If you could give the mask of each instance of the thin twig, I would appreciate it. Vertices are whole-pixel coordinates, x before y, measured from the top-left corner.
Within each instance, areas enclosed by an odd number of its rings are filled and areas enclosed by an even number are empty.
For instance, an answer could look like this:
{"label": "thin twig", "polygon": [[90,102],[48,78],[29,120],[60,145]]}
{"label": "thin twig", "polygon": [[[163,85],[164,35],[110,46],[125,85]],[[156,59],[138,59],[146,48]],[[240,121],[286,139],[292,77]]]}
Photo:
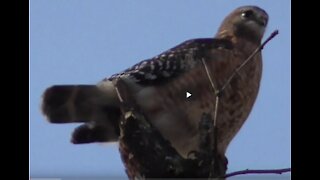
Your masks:
{"label": "thin twig", "polygon": [[[217,118],[219,102],[219,92],[215,85],[214,84],[213,79],[212,81],[212,76],[208,68],[204,59],[202,59],[202,62],[206,71],[207,75],[207,76],[214,91],[215,97],[214,115],[213,120],[213,134],[214,142],[213,146],[215,154],[214,155],[214,160],[212,160],[211,164],[214,168],[215,169],[217,162],[215,162],[217,159],[217,138],[218,140],[217,133],[218,135],[217,130],[218,130],[217,125]],[[212,175],[213,172],[210,172],[209,177],[212,177],[213,173]]]}
{"label": "thin twig", "polygon": [[124,102],[122,97],[119,91],[118,87],[115,87],[116,92],[120,102],[123,103]]}
{"label": "thin twig", "polygon": [[[216,126],[217,124],[217,118],[219,102],[219,94],[224,91],[224,90],[238,72],[251,60],[252,60],[255,55],[264,48],[265,45],[279,33],[279,31],[275,30],[258,48],[253,51],[251,55],[241,64],[236,68],[219,91],[212,80],[212,76],[211,73],[208,68],[204,59],[202,59],[202,62],[204,66],[206,73],[214,92],[215,96],[214,119],[213,117],[214,140],[214,149],[216,152],[217,148],[217,130],[218,130]],[[226,175],[225,178],[227,177],[234,176],[239,174],[258,173],[280,173],[287,172],[288,169],[283,169],[279,170],[250,170],[240,171]],[[217,159],[217,156],[215,156],[215,159]],[[211,174],[210,172],[210,176],[211,178]]]}
{"label": "thin twig", "polygon": [[225,178],[226,178],[239,175],[250,174],[280,174],[284,173],[291,172],[291,168],[286,168],[284,169],[279,169],[263,170],[251,170],[247,169],[247,170],[238,171],[226,174],[224,177]]}
{"label": "thin twig", "polygon": [[220,90],[220,92],[224,92],[223,91],[226,87],[226,86],[230,84],[230,82],[239,71],[251,60],[252,60],[255,55],[264,48],[265,45],[279,33],[279,32],[280,31],[277,30],[273,31],[269,37],[254,51],[253,52],[241,65],[237,67],[227,80],[226,82]]}
{"label": "thin twig", "polygon": [[217,119],[216,121],[217,117],[217,113],[218,111],[219,99],[220,101],[218,94],[217,96],[217,92],[216,95],[215,99],[216,99],[215,105],[214,120],[214,124],[213,124],[215,129],[217,121]]}
{"label": "thin twig", "polygon": [[205,70],[207,74],[207,76],[214,91],[215,97],[215,105],[214,109],[213,126],[216,127],[217,112],[219,100],[218,95],[219,92],[214,83],[212,79],[212,76],[208,68],[204,59],[202,59],[202,62],[204,66]]}
{"label": "thin twig", "polygon": [[279,31],[278,30],[274,30],[269,37],[254,51],[253,52],[244,62],[237,67],[229,77],[226,82],[219,91],[218,89],[217,89],[212,79],[212,77],[211,73],[208,68],[204,59],[202,59],[202,62],[203,64],[208,77],[211,85],[213,89],[216,96],[214,118],[214,128],[216,124],[217,112],[217,111],[219,100],[218,95],[221,91],[222,93],[228,84],[229,85],[231,81],[238,72],[251,60],[252,60],[255,55],[264,48],[265,45],[279,33]]}
{"label": "thin twig", "polygon": [[212,76],[208,68],[204,59],[202,57],[202,62],[203,64],[208,77],[211,85],[214,91],[214,93],[217,93],[218,90],[214,84],[213,79],[212,81]]}
{"label": "thin twig", "polygon": [[124,103],[124,100],[119,90],[118,85],[119,81],[121,81],[121,78],[120,77],[116,79],[115,84],[115,88],[118,98],[121,103]]}

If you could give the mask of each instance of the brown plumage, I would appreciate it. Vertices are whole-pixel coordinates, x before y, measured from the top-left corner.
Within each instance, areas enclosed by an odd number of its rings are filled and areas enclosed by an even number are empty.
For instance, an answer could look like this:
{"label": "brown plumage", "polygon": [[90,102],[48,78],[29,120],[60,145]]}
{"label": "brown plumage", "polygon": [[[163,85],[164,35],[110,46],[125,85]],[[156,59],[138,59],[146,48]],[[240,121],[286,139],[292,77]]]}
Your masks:
{"label": "brown plumage", "polygon": [[[130,91],[140,107],[155,128],[159,130],[163,137],[169,140],[174,148],[185,158],[190,151],[197,150],[199,137],[198,124],[203,113],[210,113],[213,117],[215,96],[201,60],[206,62],[212,75],[213,80],[218,89],[224,85],[227,79],[239,65],[245,61],[254,50],[260,45],[268,20],[268,14],[263,10],[254,6],[245,6],[237,9],[226,17],[214,38],[193,39],[185,42],[153,58],[141,62],[121,73],[112,76],[104,80],[97,85],[81,86],[54,86],[45,91],[43,103],[43,112],[48,118],[50,122],[57,123],[81,122],[85,123],[73,134],[73,143],[83,143],[116,141],[119,134],[119,128],[118,124],[121,117],[119,103],[114,85],[117,78],[123,79],[129,86]],[[220,153],[224,154],[230,142],[240,129],[250,113],[258,93],[262,70],[262,59],[259,52],[251,62],[244,67],[232,80],[222,93],[217,117],[218,135],[218,148]],[[191,97],[187,99],[184,94],[188,92],[192,93]]]}

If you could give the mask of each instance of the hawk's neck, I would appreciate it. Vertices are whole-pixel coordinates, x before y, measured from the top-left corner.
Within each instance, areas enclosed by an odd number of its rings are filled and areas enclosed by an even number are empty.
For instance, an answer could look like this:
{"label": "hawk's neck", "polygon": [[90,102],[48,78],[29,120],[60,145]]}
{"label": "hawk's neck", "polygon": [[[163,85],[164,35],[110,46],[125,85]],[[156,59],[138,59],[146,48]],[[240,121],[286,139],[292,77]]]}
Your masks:
{"label": "hawk's neck", "polygon": [[245,50],[250,50],[246,48],[249,48],[250,47],[255,49],[256,48],[261,44],[261,38],[255,37],[254,35],[250,34],[236,34],[227,30],[221,30],[216,34],[215,38],[221,39],[225,39],[231,41],[234,46],[240,48],[245,48],[247,49]]}

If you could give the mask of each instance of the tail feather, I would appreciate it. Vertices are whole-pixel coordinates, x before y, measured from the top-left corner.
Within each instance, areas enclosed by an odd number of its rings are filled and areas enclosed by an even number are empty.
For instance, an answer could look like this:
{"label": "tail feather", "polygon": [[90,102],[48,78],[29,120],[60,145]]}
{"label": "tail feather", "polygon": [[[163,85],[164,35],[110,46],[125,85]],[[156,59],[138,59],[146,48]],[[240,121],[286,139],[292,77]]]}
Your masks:
{"label": "tail feather", "polygon": [[49,121],[53,123],[60,123],[81,122],[85,122],[89,120],[92,115],[99,104],[104,101],[98,99],[104,97],[103,93],[97,87],[93,85],[57,85],[51,87],[46,90],[43,96],[43,100],[42,109],[43,113],[47,116]]}
{"label": "tail feather", "polygon": [[118,140],[119,132],[119,121],[121,114],[120,109],[114,101],[114,94],[109,94],[94,85],[56,85],[49,88],[44,92],[42,106],[42,110],[43,112],[51,123],[63,123],[84,122],[84,124],[75,129],[72,138],[72,143],[79,144],[95,142],[105,142]]}
{"label": "tail feather", "polygon": [[105,142],[116,141],[119,135],[120,134],[113,131],[119,128],[113,128],[109,126],[101,125],[97,125],[89,123],[86,123],[76,128],[73,133],[72,136],[71,142],[75,144],[81,144],[99,142]]}

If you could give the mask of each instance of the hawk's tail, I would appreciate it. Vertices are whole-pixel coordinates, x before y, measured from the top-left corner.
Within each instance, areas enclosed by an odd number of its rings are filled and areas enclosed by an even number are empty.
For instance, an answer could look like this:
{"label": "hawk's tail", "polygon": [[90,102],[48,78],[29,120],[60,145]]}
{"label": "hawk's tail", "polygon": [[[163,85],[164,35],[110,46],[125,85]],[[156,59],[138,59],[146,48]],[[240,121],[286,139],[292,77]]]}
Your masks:
{"label": "hawk's tail", "polygon": [[113,101],[115,97],[109,97],[113,94],[108,94],[94,85],[56,85],[47,89],[43,94],[42,111],[51,123],[62,123],[85,122],[82,126],[78,127],[73,134],[72,142],[77,144],[84,143],[113,141],[117,139],[119,132],[118,124],[121,114],[120,109]]}

